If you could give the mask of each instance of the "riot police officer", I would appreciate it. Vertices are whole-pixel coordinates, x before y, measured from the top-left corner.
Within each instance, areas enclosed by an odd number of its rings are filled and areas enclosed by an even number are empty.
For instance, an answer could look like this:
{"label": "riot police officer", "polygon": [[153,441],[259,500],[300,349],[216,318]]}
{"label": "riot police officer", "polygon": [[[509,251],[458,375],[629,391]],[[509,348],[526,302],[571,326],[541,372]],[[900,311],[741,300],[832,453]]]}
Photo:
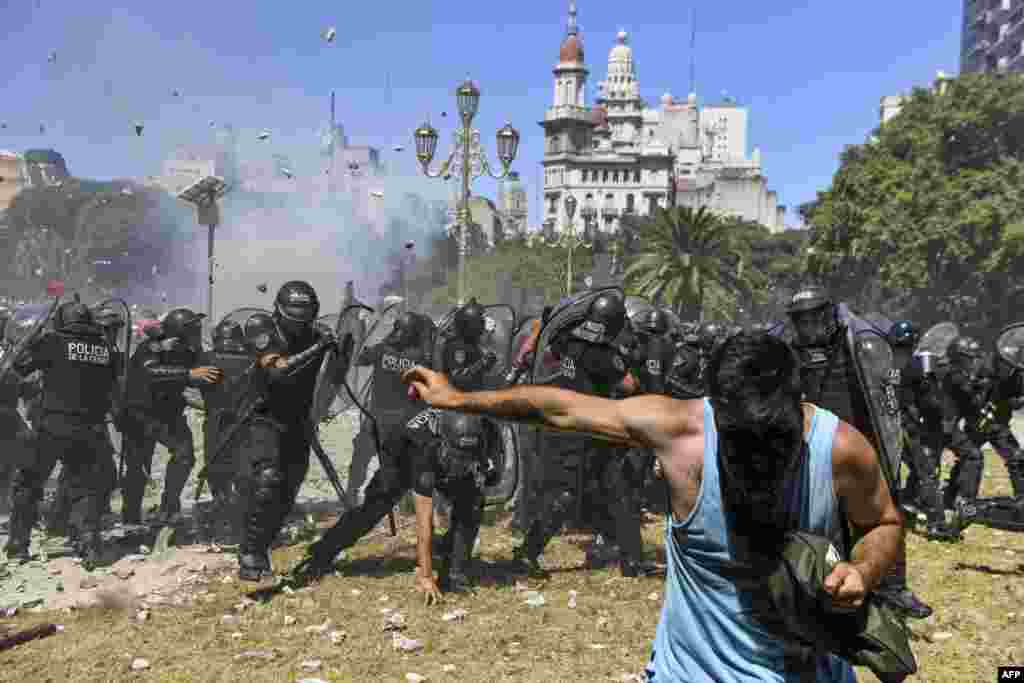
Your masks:
{"label": "riot police officer", "polygon": [[246,323],[245,334],[247,343],[256,355],[259,381],[254,381],[246,400],[245,414],[239,413],[244,448],[250,463],[251,478],[246,509],[245,530],[240,550],[239,579],[257,582],[271,573],[269,549],[292,507],[307,472],[314,429],[310,416],[317,376],[324,354],[338,345],[331,331],[315,324],[320,306],[318,297],[312,286],[303,281],[290,281],[281,286],[276,296],[273,314],[254,314]]}
{"label": "riot police officer", "polygon": [[467,391],[475,391],[483,388],[484,378],[487,372],[496,364],[498,357],[491,349],[482,348],[480,341],[485,330],[485,309],[474,298],[456,311],[453,322],[454,336],[445,341],[441,354],[441,371],[448,375],[454,387]]}
{"label": "riot police officer", "polygon": [[[413,400],[409,398],[408,389],[401,381],[401,372],[416,365],[431,366],[427,349],[433,340],[429,339],[431,323],[421,315],[411,312],[406,312],[397,318],[391,331],[381,343],[364,349],[354,361],[355,366],[373,366],[371,380],[373,384],[369,409],[376,421],[376,428],[381,439],[391,429],[401,427]],[[357,505],[359,490],[365,481],[370,462],[377,453],[377,444],[373,423],[365,415],[360,429],[353,442],[353,452],[349,475],[349,487],[350,505]]]}
{"label": "riot police officer", "polygon": [[219,368],[199,365],[201,346],[201,321],[205,316],[184,308],[171,310],[161,323],[159,340],[151,337],[138,348],[131,360],[125,411],[120,421],[126,472],[123,488],[123,521],[127,524],[140,524],[142,502],[156,444],[161,443],[169,450],[171,457],[166,468],[164,488],[158,515],[159,522],[168,523],[180,514],[182,492],[195,464],[193,436],[185,415],[186,402],[182,392],[188,386],[197,387],[220,382],[224,374]]}
{"label": "riot police officer", "polygon": [[993,381],[988,398],[988,402],[983,410],[983,418],[978,427],[977,441],[980,445],[987,441],[1004,460],[1010,480],[1014,497],[1021,501],[1024,496],[1024,451],[1011,429],[1010,424],[1014,411],[1024,408],[1024,373],[1012,365],[1000,354],[996,352],[993,356]]}
{"label": "riot police officer", "polygon": [[[612,463],[622,460],[622,448],[595,443],[585,437],[542,433],[540,437],[546,453],[543,462],[542,514],[531,520],[524,543],[515,550],[516,559],[524,561],[531,573],[544,574],[538,559],[549,541],[574,514],[581,517],[584,494],[598,489],[603,499],[592,502],[597,515],[595,522],[604,536],[619,543],[622,574],[634,576],[644,571],[639,519],[636,514],[631,487]],[[553,385],[592,395],[610,396],[616,392],[626,395],[636,392],[636,382],[620,352],[612,345],[627,322],[623,299],[612,293],[602,293],[591,301],[584,321],[554,340],[551,350],[557,357],[561,369],[552,381]]]}
{"label": "riot police officer", "polygon": [[907,505],[916,504],[927,517],[926,537],[933,540],[957,541],[960,533],[946,524],[940,490],[941,453],[949,436],[943,432],[945,399],[942,393],[941,378],[936,358],[930,353],[911,353],[919,338],[916,328],[908,321],[899,321],[893,325],[889,335],[894,351],[895,363],[898,367],[897,388],[903,420],[905,453],[907,462],[912,464],[911,477],[901,496]]}
{"label": "riot police officer", "polygon": [[[883,447],[889,447],[875,428],[875,415],[888,414],[889,406],[874,405],[869,391],[862,383],[857,352],[853,340],[855,334],[866,333],[874,327],[853,315],[846,306],[835,302],[823,287],[812,284],[801,287],[794,295],[787,310],[794,334],[794,345],[801,362],[801,381],[805,400],[828,410],[861,432],[879,452],[890,491],[896,496],[898,486],[890,459],[898,457],[899,453],[888,453]],[[923,619],[931,615],[932,609],[913,594],[907,585],[905,557],[896,563],[893,571],[883,579],[877,593],[906,616]],[[886,343],[887,329],[873,338],[872,343],[880,345]],[[786,334],[780,328],[776,334]]]}
{"label": "riot police officer", "polygon": [[[12,368],[0,382],[0,454],[0,511],[9,511],[11,479],[16,468],[29,462],[31,455],[30,448],[31,432],[18,410],[18,401],[25,396],[27,385],[22,376]],[[0,340],[3,339],[6,324],[10,313],[6,307],[0,306]]]}
{"label": "riot police officer", "polygon": [[669,320],[664,310],[652,309],[643,313],[638,320],[634,321],[638,341],[633,358],[633,367],[639,383],[639,391],[643,393],[667,394],[666,375],[673,365],[676,355],[675,349],[669,337]]}
{"label": "riot police officer", "polygon": [[[251,368],[253,357],[246,347],[242,325],[234,320],[227,319],[220,322],[212,332],[212,351],[204,355],[204,365],[217,367],[224,372],[224,380],[217,384],[205,384],[200,387],[206,414],[203,427],[204,453],[212,454],[217,451],[220,439],[234,423],[238,416],[232,410],[240,403],[240,393],[246,390],[247,371]],[[248,467],[241,462],[242,451],[235,442],[227,446],[217,456],[216,462],[207,464],[206,475],[214,501],[215,509],[226,512],[234,519],[236,510],[244,499],[248,477]]]}
{"label": "riot police officer", "polygon": [[98,561],[101,547],[100,526],[101,507],[107,495],[110,481],[101,462],[109,459],[105,422],[118,374],[118,356],[95,323],[88,308],[77,301],[60,305],[55,314],[54,331],[45,333],[29,346],[26,356],[16,360],[17,372],[26,375],[37,370],[43,372],[44,384],[33,462],[18,468],[14,476],[13,495],[14,503],[6,552],[9,558],[28,559],[30,535],[37,518],[45,478],[59,460],[67,470],[71,501],[72,542],[88,568]]}

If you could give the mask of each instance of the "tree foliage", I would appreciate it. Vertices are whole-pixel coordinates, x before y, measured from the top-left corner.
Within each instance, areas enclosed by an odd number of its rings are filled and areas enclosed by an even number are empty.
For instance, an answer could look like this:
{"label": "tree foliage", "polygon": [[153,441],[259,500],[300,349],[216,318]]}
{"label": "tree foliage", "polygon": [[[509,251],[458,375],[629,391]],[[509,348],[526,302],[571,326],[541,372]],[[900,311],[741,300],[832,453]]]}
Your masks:
{"label": "tree foliage", "polygon": [[915,90],[897,116],[879,128],[868,143],[847,148],[831,186],[800,210],[813,232],[807,266],[839,295],[862,309],[873,309],[930,322],[948,318],[990,329],[1014,320],[1024,286],[1024,196],[1024,78],[1019,75],[969,75],[948,81],[941,88]]}

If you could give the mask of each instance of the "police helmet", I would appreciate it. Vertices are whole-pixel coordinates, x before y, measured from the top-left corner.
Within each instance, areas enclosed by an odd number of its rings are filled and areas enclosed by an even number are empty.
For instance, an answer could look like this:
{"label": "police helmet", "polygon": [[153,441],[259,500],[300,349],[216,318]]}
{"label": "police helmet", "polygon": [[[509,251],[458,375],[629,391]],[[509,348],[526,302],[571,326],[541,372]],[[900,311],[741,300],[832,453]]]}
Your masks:
{"label": "police helmet", "polygon": [[636,331],[653,336],[658,336],[663,335],[669,331],[669,318],[666,312],[660,309],[652,309],[641,314],[636,321]]}
{"label": "police helmet", "polygon": [[622,298],[612,293],[606,293],[598,296],[591,302],[587,315],[587,322],[603,326],[605,339],[615,339],[626,324],[626,308]]}
{"label": "police helmet", "polygon": [[205,317],[205,314],[198,313],[186,308],[179,308],[172,310],[166,314],[160,324],[163,334],[168,338],[184,338],[191,330],[194,326],[198,326]]}
{"label": "police helmet", "polygon": [[452,411],[443,411],[440,416],[439,427],[440,435],[446,447],[458,450],[478,453],[484,451],[486,434],[484,420],[481,416]]}
{"label": "police helmet", "polygon": [[485,327],[485,308],[474,298],[456,311],[453,323],[456,334],[462,339],[471,342],[476,342],[483,334]]}
{"label": "police helmet", "polygon": [[951,359],[969,358],[974,359],[981,358],[983,353],[981,345],[975,338],[966,335],[962,335],[953,340],[949,349],[949,354]]}
{"label": "police helmet", "polygon": [[724,326],[716,322],[708,322],[701,325],[697,331],[697,342],[702,349],[707,350],[711,350],[726,336],[726,330]]}
{"label": "police helmet", "polygon": [[891,345],[895,347],[913,345],[917,342],[919,335],[918,330],[911,321],[905,320],[901,320],[893,324],[888,334],[888,338]]}
{"label": "police helmet", "polygon": [[827,306],[833,305],[834,303],[831,297],[825,289],[819,285],[811,284],[800,288],[793,296],[787,309],[789,315],[815,310]]}
{"label": "police helmet", "polygon": [[281,286],[275,298],[275,313],[282,318],[291,322],[304,323],[312,323],[318,315],[320,306],[318,297],[314,289],[309,283],[302,281],[290,281]]}
{"label": "police helmet", "polygon": [[121,312],[110,306],[100,306],[93,314],[95,322],[102,327],[110,329],[117,329],[124,326],[126,322]]}
{"label": "police helmet", "polygon": [[245,350],[245,339],[243,329],[240,323],[234,320],[228,319],[220,322],[214,329],[212,333],[212,339],[214,350],[224,352],[239,352]]}
{"label": "police helmet", "polygon": [[393,342],[401,346],[411,346],[419,340],[421,324],[420,318],[415,314],[411,312],[406,312],[397,318],[393,325],[393,329],[390,336]]}
{"label": "police helmet", "polygon": [[78,302],[72,301],[61,304],[58,308],[55,314],[54,325],[55,329],[60,330],[66,329],[73,325],[91,325],[94,321],[92,313],[87,306]]}

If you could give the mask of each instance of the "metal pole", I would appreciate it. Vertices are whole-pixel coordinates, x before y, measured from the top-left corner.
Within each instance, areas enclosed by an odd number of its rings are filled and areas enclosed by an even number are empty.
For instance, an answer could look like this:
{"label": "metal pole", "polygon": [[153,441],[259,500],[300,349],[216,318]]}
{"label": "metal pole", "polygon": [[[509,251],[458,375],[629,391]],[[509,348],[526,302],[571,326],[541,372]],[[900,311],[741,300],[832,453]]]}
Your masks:
{"label": "metal pole", "polygon": [[214,317],[214,282],[215,262],[214,249],[216,224],[212,223],[208,225],[208,279],[207,302],[207,327],[212,326]]}
{"label": "metal pole", "polygon": [[463,116],[462,163],[462,218],[460,222],[458,265],[458,282],[457,305],[464,306],[466,299],[466,260],[468,248],[468,232],[470,220],[470,213],[469,206],[471,162],[470,158],[471,150],[470,140],[471,132],[471,117]]}
{"label": "metal pole", "polygon": [[567,272],[567,285],[566,296],[571,296],[572,280],[573,252],[574,244],[570,241],[568,245]]}

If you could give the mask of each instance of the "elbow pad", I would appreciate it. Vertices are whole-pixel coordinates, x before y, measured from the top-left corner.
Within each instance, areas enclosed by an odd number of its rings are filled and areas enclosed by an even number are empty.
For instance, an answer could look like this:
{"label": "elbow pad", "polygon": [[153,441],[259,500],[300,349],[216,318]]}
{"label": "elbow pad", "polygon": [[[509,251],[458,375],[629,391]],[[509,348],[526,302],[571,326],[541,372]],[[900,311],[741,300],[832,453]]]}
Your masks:
{"label": "elbow pad", "polygon": [[190,369],[185,367],[157,365],[144,365],[150,378],[153,382],[158,384],[174,382],[188,382],[190,373]]}
{"label": "elbow pad", "polygon": [[326,349],[335,344],[334,340],[321,339],[309,348],[302,352],[288,357],[283,366],[270,368],[268,374],[271,383],[279,382],[297,373],[319,358]]}

